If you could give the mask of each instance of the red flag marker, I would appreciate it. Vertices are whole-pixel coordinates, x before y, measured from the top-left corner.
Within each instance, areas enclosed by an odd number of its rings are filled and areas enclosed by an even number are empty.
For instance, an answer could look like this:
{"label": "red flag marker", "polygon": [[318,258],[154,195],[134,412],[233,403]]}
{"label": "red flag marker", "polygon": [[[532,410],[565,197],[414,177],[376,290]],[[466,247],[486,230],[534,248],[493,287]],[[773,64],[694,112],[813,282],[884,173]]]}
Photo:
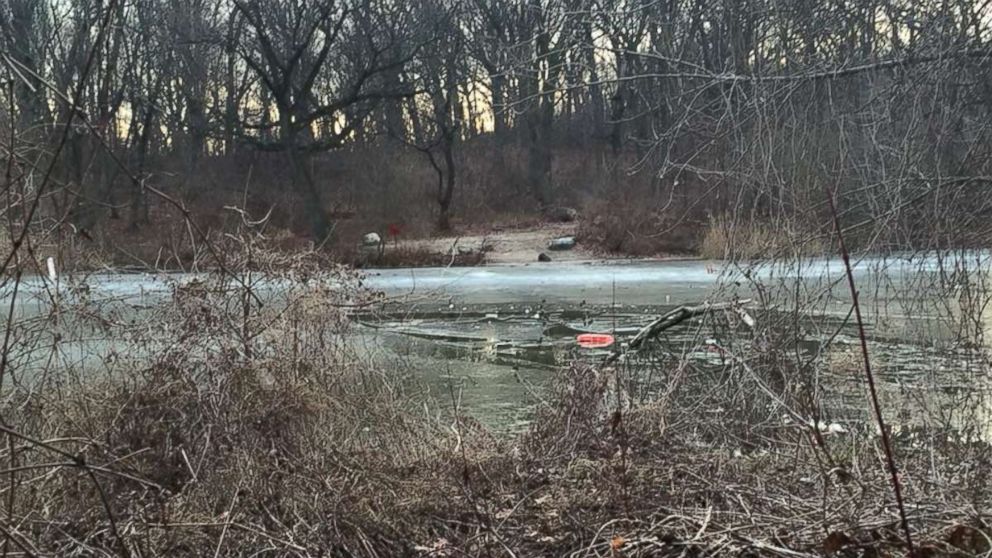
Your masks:
{"label": "red flag marker", "polygon": [[577,341],[580,346],[586,348],[602,348],[611,346],[616,341],[612,335],[606,334],[586,333],[577,336]]}

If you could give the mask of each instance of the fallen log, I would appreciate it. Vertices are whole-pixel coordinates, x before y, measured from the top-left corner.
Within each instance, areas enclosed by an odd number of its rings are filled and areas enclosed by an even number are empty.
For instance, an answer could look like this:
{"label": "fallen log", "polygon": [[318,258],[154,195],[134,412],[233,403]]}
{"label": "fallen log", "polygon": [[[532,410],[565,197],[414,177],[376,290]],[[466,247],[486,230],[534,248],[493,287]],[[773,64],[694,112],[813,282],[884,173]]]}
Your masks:
{"label": "fallen log", "polygon": [[[743,305],[750,303],[752,299],[744,299],[736,301],[719,303],[705,303],[694,306],[680,306],[656,319],[641,329],[627,345],[627,351],[637,350],[649,340],[655,337],[662,332],[694,317],[716,311],[735,310],[749,327],[754,327],[754,319],[742,309]],[[614,362],[622,355],[619,349],[607,358],[606,363]]]}

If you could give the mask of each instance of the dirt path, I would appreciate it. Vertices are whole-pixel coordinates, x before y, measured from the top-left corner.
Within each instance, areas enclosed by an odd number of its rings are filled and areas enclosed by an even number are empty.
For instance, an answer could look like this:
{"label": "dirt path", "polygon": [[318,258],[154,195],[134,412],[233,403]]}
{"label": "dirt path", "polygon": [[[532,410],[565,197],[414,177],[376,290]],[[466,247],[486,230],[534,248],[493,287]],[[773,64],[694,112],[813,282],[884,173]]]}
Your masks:
{"label": "dirt path", "polygon": [[556,237],[576,235],[577,229],[576,224],[546,224],[536,228],[497,231],[485,234],[472,234],[424,239],[401,241],[400,247],[425,248],[435,252],[448,254],[454,251],[478,251],[486,248],[486,263],[495,264],[516,264],[537,262],[539,254],[543,252],[552,258],[552,261],[577,261],[603,259],[578,243],[573,249],[564,251],[550,251],[547,244]]}

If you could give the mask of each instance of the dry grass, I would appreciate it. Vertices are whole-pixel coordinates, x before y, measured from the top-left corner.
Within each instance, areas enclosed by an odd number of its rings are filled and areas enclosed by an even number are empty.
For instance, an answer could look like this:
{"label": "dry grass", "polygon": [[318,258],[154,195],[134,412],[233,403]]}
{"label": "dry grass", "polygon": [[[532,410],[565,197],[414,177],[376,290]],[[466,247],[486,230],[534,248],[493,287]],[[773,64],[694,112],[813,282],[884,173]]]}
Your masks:
{"label": "dry grass", "polygon": [[699,244],[699,255],[707,259],[747,260],[788,257],[817,256],[824,255],[830,247],[825,238],[800,229],[796,224],[756,221],[748,223],[738,222],[729,216],[711,218]]}
{"label": "dry grass", "polygon": [[[395,378],[370,370],[340,368],[319,370],[282,360],[240,365],[223,357],[210,362],[156,363],[125,381],[88,384],[59,399],[21,396],[4,410],[26,433],[100,468],[99,489],[78,467],[50,465],[52,453],[29,443],[17,450],[18,478],[14,509],[18,544],[37,554],[121,553],[121,547],[150,556],[241,556],[266,549],[281,555],[460,555],[681,556],[689,553],[781,556],[858,555],[868,549],[885,556],[903,552],[893,516],[879,509],[889,496],[885,476],[872,457],[877,441],[863,438],[831,442],[833,455],[846,455],[840,469],[826,469],[800,426],[777,433],[773,442],[744,446],[706,434],[726,431],[724,425],[696,418],[694,429],[675,428],[686,408],[650,405],[628,411],[619,419],[611,408],[610,371],[580,365],[563,369],[531,430],[515,440],[494,436],[461,412],[442,425],[410,411]],[[955,489],[928,484],[930,452],[904,453],[904,474],[913,502],[941,501],[940,507],[922,506],[912,520],[918,538],[933,555],[976,555],[988,550],[989,529],[974,506],[988,498],[975,492],[975,480]],[[944,445],[939,459],[976,459],[975,448]],[[112,534],[107,509],[112,510],[120,539]]]}
{"label": "dry grass", "polygon": [[[398,268],[421,267],[458,267],[482,265],[486,260],[486,251],[459,252],[447,253],[434,250],[426,246],[410,244],[403,244],[396,246],[387,245],[380,251],[374,248],[355,248],[347,258],[352,262],[356,268]],[[338,251],[337,258],[345,257],[343,251]]]}

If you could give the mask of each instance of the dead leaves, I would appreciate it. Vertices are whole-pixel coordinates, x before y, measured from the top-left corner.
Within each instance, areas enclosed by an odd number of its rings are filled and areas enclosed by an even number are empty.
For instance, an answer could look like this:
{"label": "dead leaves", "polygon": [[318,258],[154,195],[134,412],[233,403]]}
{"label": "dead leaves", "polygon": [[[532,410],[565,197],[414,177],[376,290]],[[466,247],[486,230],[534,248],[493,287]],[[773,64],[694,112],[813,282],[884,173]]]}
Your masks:
{"label": "dead leaves", "polygon": [[621,535],[616,535],[612,537],[610,544],[611,556],[615,558],[619,558],[623,556],[622,549],[626,543],[626,540]]}

